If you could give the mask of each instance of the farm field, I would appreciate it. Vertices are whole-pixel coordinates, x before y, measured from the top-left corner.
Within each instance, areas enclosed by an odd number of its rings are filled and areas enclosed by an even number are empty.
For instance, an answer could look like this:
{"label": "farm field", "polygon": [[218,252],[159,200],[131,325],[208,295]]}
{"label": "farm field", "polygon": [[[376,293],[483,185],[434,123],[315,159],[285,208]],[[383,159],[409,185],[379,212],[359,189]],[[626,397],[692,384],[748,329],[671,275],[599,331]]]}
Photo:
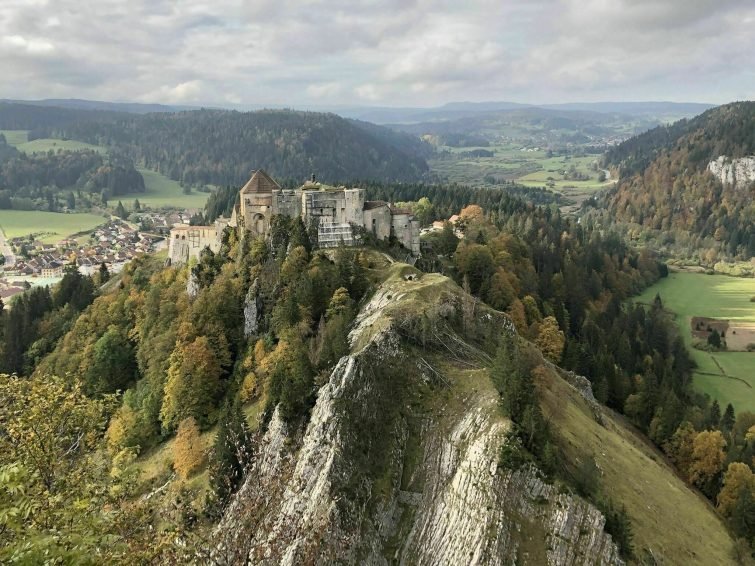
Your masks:
{"label": "farm field", "polygon": [[112,204],[120,199],[128,211],[133,208],[134,200],[138,199],[142,205],[147,205],[154,208],[168,207],[194,209],[202,209],[210,193],[199,192],[194,189],[190,194],[184,194],[182,188],[178,182],[174,181],[159,173],[140,167],[136,168],[144,177],[146,192],[121,195],[111,198]]}
{"label": "farm field", "polygon": [[13,146],[17,146],[28,142],[28,130],[0,130],[0,134],[4,135],[8,144]]}
{"label": "farm field", "polygon": [[746,410],[755,411],[755,352],[704,352],[691,347],[692,337],[691,318],[697,316],[729,320],[734,329],[755,325],[755,303],[749,301],[755,294],[755,279],[696,273],[684,273],[676,272],[647,290],[634,300],[649,304],[658,292],[665,308],[674,313],[682,336],[698,366],[694,376],[695,386],[701,391],[718,400],[723,409],[730,402],[738,412]]}
{"label": "farm field", "polygon": [[26,236],[30,234],[44,234],[38,239],[47,243],[54,243],[66,237],[79,232],[91,230],[107,221],[105,217],[98,215],[82,213],[70,214],[35,211],[0,210],[0,227],[8,239],[16,237]]}
{"label": "farm field", "polygon": [[[453,148],[443,147],[450,155],[428,161],[432,172],[449,181],[463,184],[495,186],[490,179],[514,181],[523,185],[533,187],[547,187],[566,196],[578,204],[594,192],[611,185],[611,180],[603,182],[598,180],[598,171],[593,170],[593,164],[600,156],[590,155],[580,157],[562,156],[548,157],[546,150],[523,149],[520,145],[503,144],[486,147]],[[586,180],[567,180],[564,174],[573,165],[576,172],[588,176]],[[496,154],[492,157],[476,157],[463,154],[476,150],[492,151]]]}
{"label": "farm field", "polygon": [[16,146],[18,150],[27,153],[45,153],[51,150],[53,151],[64,150],[72,151],[91,150],[101,153],[107,153],[106,148],[74,140],[48,139],[38,139],[20,144]]}

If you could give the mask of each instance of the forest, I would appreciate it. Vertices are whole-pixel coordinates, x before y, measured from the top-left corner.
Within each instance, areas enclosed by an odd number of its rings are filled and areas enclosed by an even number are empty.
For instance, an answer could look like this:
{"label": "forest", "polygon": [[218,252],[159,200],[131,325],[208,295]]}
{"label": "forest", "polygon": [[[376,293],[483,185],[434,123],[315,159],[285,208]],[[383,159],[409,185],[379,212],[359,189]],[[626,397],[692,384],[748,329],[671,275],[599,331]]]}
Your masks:
{"label": "forest", "polygon": [[144,180],[131,161],[115,153],[105,156],[91,150],[65,151],[27,154],[19,152],[7,144],[4,136],[0,133],[0,209],[18,209],[29,210],[38,209],[54,211],[59,209],[58,197],[61,192],[94,193],[102,197],[106,203],[109,197],[145,190]]}
{"label": "forest", "polygon": [[627,141],[608,151],[604,165],[618,171],[621,177],[616,187],[601,198],[600,202],[587,204],[588,209],[595,207],[587,216],[587,220],[610,226],[624,234],[628,239],[644,241],[671,257],[691,258],[710,266],[721,260],[748,261],[755,253],[755,211],[752,205],[755,188],[724,185],[707,170],[708,163],[722,155],[734,158],[755,154],[755,102],[742,102],[714,108],[691,120],[683,120],[671,126],[657,128]]}
{"label": "forest", "polygon": [[179,113],[158,113],[145,115],[119,114],[68,120],[50,118],[49,124],[32,129],[36,120],[24,121],[21,117],[4,120],[0,113],[0,128],[31,128],[30,139],[41,137],[69,138],[115,149],[139,165],[157,171],[186,185],[238,185],[247,180],[251,170],[263,168],[277,179],[301,182],[314,172],[323,179],[346,182],[361,179],[380,179],[384,181],[417,181],[429,170],[425,160],[430,147],[417,138],[368,123],[343,119],[333,114],[271,110],[244,113],[218,110],[200,110]]}

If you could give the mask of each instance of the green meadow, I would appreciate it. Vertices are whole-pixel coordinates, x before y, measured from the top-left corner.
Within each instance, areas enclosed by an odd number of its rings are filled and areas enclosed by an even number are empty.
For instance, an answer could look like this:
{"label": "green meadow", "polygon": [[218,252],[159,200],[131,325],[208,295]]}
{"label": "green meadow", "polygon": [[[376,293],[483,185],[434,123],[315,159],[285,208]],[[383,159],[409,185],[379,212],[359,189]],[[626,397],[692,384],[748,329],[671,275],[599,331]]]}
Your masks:
{"label": "green meadow", "polygon": [[113,204],[120,200],[128,210],[132,210],[135,198],[139,200],[141,205],[147,205],[153,208],[171,207],[175,208],[198,209],[203,208],[210,193],[199,192],[194,188],[190,194],[185,194],[179,183],[159,173],[146,169],[137,167],[138,171],[142,174],[145,182],[146,193],[135,193],[113,197],[109,204]]}
{"label": "green meadow", "polygon": [[29,141],[16,146],[18,150],[27,153],[45,153],[51,151],[57,152],[59,150],[73,151],[90,150],[96,151],[100,153],[104,153],[108,152],[105,148],[74,140],[46,139],[36,139],[38,140]]}
{"label": "green meadow", "polygon": [[27,143],[28,139],[28,130],[0,130],[0,134],[4,135],[8,144],[16,147],[22,144]]}
{"label": "green meadow", "polygon": [[91,230],[106,222],[107,218],[99,215],[83,213],[66,214],[41,211],[0,210],[0,227],[7,238],[21,237],[33,234],[43,234],[38,239],[47,243],[54,243],[70,235]]}
{"label": "green meadow", "polygon": [[722,407],[731,402],[737,411],[749,410],[755,412],[755,352],[718,352],[710,353],[692,348],[691,317],[698,316],[730,320],[731,324],[755,325],[755,302],[749,301],[755,294],[755,278],[737,278],[724,275],[708,275],[701,273],[675,272],[646,290],[636,301],[650,303],[656,294],[660,295],[665,308],[674,313],[682,336],[698,366],[694,376],[694,384],[701,391],[718,400]]}

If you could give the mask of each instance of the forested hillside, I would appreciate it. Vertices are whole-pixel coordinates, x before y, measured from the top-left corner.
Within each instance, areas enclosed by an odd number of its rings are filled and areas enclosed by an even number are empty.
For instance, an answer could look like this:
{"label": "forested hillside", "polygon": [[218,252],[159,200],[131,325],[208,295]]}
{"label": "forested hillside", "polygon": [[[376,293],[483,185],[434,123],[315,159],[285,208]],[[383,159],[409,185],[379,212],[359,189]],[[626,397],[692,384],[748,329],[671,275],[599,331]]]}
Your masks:
{"label": "forested hillside", "polygon": [[[0,426],[12,433],[0,464],[10,481],[22,474],[33,499],[46,488],[57,495],[53,506],[34,510],[36,522],[15,524],[0,535],[4,548],[31,559],[46,551],[75,558],[88,551],[114,559],[130,554],[177,560],[175,552],[206,552],[205,535],[225,509],[245,470],[268,461],[257,459],[249,425],[275,436],[294,453],[316,454],[302,447],[302,430],[321,421],[311,411],[316,399],[332,390],[328,376],[341,380],[344,355],[366,348],[384,325],[364,304],[387,275],[394,282],[372,298],[380,310],[403,298],[414,277],[428,277],[415,291],[424,299],[457,296],[435,306],[397,306],[397,338],[418,352],[410,363],[443,368],[437,381],[468,387],[469,369],[492,373],[475,373],[486,395],[501,395],[501,404],[484,397],[486,405],[513,423],[498,464],[502,474],[528,473],[522,466],[536,465],[549,480],[560,478],[604,512],[618,549],[607,545],[608,556],[633,556],[633,528],[642,544],[657,548],[657,533],[646,527],[645,508],[614,481],[601,485],[594,470],[599,454],[580,456],[583,466],[572,466],[564,431],[575,423],[567,418],[558,431],[551,431],[533,392],[534,383],[546,396],[557,376],[545,367],[552,362],[586,375],[598,400],[625,414],[676,462],[683,477],[703,490],[732,522],[738,535],[750,538],[755,530],[745,517],[755,510],[753,500],[734,500],[725,488],[751,459],[750,415],[726,411],[691,393],[690,358],[662,306],[625,308],[624,300],[664,275],[664,269],[650,253],[630,250],[620,239],[580,225],[554,211],[492,190],[466,193],[463,198],[479,198],[489,207],[465,206],[457,226],[465,233],[460,242],[449,226],[433,237],[427,259],[456,280],[465,292],[444,277],[385,267],[385,255],[345,249],[324,253],[315,249],[302,222],[276,218],[269,241],[242,239],[229,230],[218,255],[205,250],[195,267],[164,268],[159,260],[146,258],[133,262],[118,279],[104,287],[70,268],[58,290],[34,290],[0,311],[1,371],[31,376],[24,386],[2,377],[13,406],[33,405],[28,418],[0,410]],[[389,461],[385,419],[399,418],[387,408],[371,414],[366,408],[345,437],[353,440],[339,457],[363,484],[348,484],[356,501],[375,506],[386,491],[364,492],[363,485],[381,485]],[[62,443],[59,467],[26,451],[36,414],[53,411],[56,396],[65,397],[86,416],[86,441],[69,454]],[[367,389],[381,400],[386,386],[408,399],[405,404],[431,411],[434,393],[397,379],[387,368]],[[413,192],[405,187],[373,189],[421,205],[429,221],[455,202],[452,189],[436,188],[429,202],[416,185]],[[101,500],[88,500],[83,516],[66,511],[88,486],[71,480],[81,474],[104,495]],[[112,548],[85,536],[92,530],[119,536]],[[149,454],[172,453],[168,469],[156,468]],[[497,335],[508,327],[543,352],[526,345]],[[365,308],[361,332],[348,337],[358,310]],[[63,519],[67,535],[52,541],[48,536]],[[372,242],[379,250],[394,253],[392,243]],[[544,407],[552,419],[565,419],[561,411]],[[157,525],[152,518],[168,508],[173,509]],[[250,421],[239,416],[242,410],[263,417]],[[716,554],[727,543],[718,529]],[[158,527],[158,547],[146,533]],[[583,545],[579,528],[569,544]],[[208,456],[196,446],[214,442]],[[482,301],[508,315],[483,310]],[[139,497],[156,489],[155,499]],[[120,401],[110,395],[125,390]]]}
{"label": "forested hillside", "polygon": [[428,168],[423,156],[422,142],[377,126],[353,123],[332,114],[286,111],[264,111],[244,113],[214,110],[122,116],[111,120],[83,120],[49,125],[41,134],[50,137],[65,137],[116,148],[144,167],[158,171],[173,179],[189,185],[239,185],[246,181],[251,170],[263,168],[276,178],[299,182],[313,173],[334,182],[361,179],[374,179],[388,181],[412,181],[421,178]]}
{"label": "forested hillside", "polygon": [[632,238],[651,238],[657,247],[679,257],[692,256],[710,265],[721,259],[747,260],[755,254],[755,185],[723,183],[708,170],[708,164],[722,156],[733,159],[755,155],[755,102],[740,102],[713,109],[692,120],[679,122],[669,127],[661,127],[631,139],[608,152],[604,163],[620,173],[619,184],[603,199],[604,210],[593,215],[604,223],[615,224]]}
{"label": "forested hillside", "polygon": [[111,197],[145,190],[144,179],[129,159],[114,153],[104,156],[98,152],[87,150],[24,154],[5,144],[5,138],[0,133],[0,209],[33,209],[56,210],[55,200],[61,191],[94,193],[106,201]]}

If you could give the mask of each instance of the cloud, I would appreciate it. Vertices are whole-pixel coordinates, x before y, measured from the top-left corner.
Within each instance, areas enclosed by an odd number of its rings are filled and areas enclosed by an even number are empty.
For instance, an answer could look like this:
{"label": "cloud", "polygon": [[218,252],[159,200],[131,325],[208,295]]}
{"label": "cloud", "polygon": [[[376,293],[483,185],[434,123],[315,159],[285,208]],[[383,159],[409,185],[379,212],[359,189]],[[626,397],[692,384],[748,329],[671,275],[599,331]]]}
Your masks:
{"label": "cloud", "polygon": [[755,5],[749,0],[471,0],[464,2],[448,0],[276,0],[182,0],[4,0],[0,16],[0,97],[26,98],[67,97],[197,104],[283,104],[287,105],[369,103],[385,105],[432,105],[454,100],[512,99],[524,102],[613,99],[668,99],[722,102],[755,92],[755,78],[749,58],[755,50]]}

